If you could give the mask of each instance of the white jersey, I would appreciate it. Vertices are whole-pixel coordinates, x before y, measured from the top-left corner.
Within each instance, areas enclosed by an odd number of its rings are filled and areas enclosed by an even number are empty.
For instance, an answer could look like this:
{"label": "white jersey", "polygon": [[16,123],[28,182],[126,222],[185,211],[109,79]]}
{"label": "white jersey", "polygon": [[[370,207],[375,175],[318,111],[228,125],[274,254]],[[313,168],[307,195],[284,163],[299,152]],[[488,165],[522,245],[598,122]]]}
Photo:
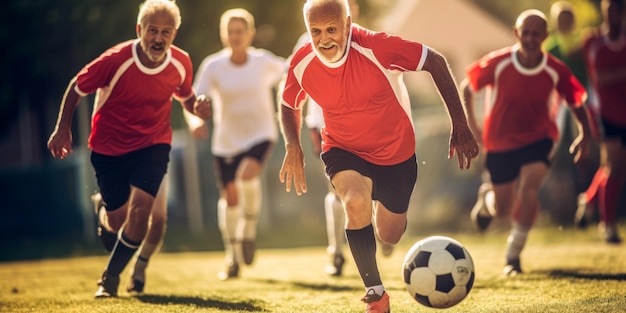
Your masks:
{"label": "white jersey", "polygon": [[244,152],[260,142],[267,141],[276,142],[278,138],[278,132],[275,117],[275,112],[273,88],[278,84],[285,70],[285,59],[275,55],[266,50],[249,47],[248,52],[248,61],[242,65],[233,64],[230,59],[231,51],[228,47],[205,58],[199,68],[194,86],[197,95],[206,95],[211,98],[213,113],[212,152],[215,156],[226,157],[231,157]]}
{"label": "white jersey", "polygon": [[[306,105],[307,109],[305,120],[306,126],[311,129],[316,129],[320,130],[324,126],[324,122],[323,113],[321,108],[315,101],[308,97]],[[310,41],[310,37],[308,33],[304,32],[298,39],[296,44],[293,49],[293,54],[302,46]]]}

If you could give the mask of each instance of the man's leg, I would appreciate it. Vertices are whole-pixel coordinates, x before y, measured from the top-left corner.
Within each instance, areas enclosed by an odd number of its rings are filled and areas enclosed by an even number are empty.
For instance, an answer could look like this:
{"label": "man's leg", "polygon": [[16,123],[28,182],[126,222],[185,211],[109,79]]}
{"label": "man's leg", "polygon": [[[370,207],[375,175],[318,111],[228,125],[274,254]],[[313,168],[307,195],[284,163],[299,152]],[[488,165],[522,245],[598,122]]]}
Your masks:
{"label": "man's leg", "polygon": [[165,236],[167,225],[167,197],[169,189],[169,183],[167,174],[163,179],[153,206],[147,235],[139,251],[134,267],[131,272],[131,281],[127,291],[130,292],[142,293],[146,282],[145,271],[151,256],[159,250],[162,245]]}
{"label": "man's leg", "polygon": [[607,153],[607,163],[605,169],[607,177],[605,185],[600,187],[600,208],[603,224],[600,225],[603,238],[607,243],[621,243],[617,228],[617,209],[619,204],[620,192],[626,178],[626,161],[624,161],[626,157],[626,149],[621,144],[619,138],[613,138],[602,143],[605,148]]}
{"label": "man's leg", "polygon": [[333,176],[332,181],[338,195],[341,199],[345,209],[347,218],[346,237],[358,270],[363,282],[365,286],[366,294],[362,300],[368,304],[368,306],[381,305],[388,307],[389,298],[382,283],[377,265],[376,254],[376,237],[374,228],[372,222],[372,215],[373,211],[371,193],[372,195],[372,183],[371,179],[361,175],[357,172],[352,170],[346,170],[337,173]]}
{"label": "man's leg", "polygon": [[225,280],[238,277],[239,271],[240,257],[236,250],[240,250],[240,244],[237,243],[236,236],[236,231],[240,213],[239,206],[229,206],[225,198],[219,198],[217,206],[218,224],[221,234],[225,250],[225,265],[223,270],[218,273],[218,278],[221,280]]}
{"label": "man's leg", "polygon": [[503,271],[505,274],[513,276],[522,272],[520,264],[520,255],[526,243],[528,234],[536,219],[539,209],[539,190],[546,174],[548,171],[548,167],[546,163],[542,161],[525,164],[521,169],[516,195],[512,205],[513,210],[512,215],[512,227],[507,242],[506,265]]}
{"label": "man's leg", "polygon": [[[147,232],[149,218],[154,200],[153,196],[136,187],[132,186],[128,203],[128,216],[117,242],[112,250],[108,264],[99,283],[99,288],[95,295],[96,298],[117,296],[117,288],[119,284],[119,276],[139,247]],[[111,219],[112,215],[117,217],[117,214],[109,214],[109,224],[116,219]]]}
{"label": "man's leg", "polygon": [[329,191],[325,197],[324,202],[328,243],[327,252],[330,257],[330,261],[326,267],[326,271],[329,275],[336,276],[341,276],[345,259],[343,255],[343,247],[345,240],[345,215],[343,207],[339,198],[333,191]]}
{"label": "man's leg", "polygon": [[241,242],[243,260],[245,264],[249,265],[253,263],[256,249],[255,241],[256,241],[258,217],[261,207],[261,186],[259,177],[256,176],[250,179],[240,179],[237,183],[241,196],[240,201],[243,213],[240,217],[237,228],[237,240]]}

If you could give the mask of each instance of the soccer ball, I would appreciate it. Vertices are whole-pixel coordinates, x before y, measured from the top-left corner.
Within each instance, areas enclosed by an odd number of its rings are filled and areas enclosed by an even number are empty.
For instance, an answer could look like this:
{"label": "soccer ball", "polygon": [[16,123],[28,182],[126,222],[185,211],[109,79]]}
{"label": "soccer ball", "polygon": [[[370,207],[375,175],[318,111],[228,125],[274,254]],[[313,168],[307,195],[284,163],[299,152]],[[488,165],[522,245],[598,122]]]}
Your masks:
{"label": "soccer ball", "polygon": [[406,254],[403,264],[403,279],[410,295],[419,303],[428,307],[437,308],[446,308],[456,305],[466,297],[473,286],[474,278],[474,265],[470,254],[462,244],[452,238],[441,236],[431,236],[416,242]]}

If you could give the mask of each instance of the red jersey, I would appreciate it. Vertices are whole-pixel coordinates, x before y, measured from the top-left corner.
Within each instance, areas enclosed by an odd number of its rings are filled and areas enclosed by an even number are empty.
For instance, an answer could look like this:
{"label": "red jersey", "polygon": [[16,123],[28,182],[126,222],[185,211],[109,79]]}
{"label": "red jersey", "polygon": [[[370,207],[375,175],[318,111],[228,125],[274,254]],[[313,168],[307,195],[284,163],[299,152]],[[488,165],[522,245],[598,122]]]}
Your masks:
{"label": "red jersey", "polygon": [[282,98],[282,104],[293,109],[300,109],[307,94],[322,107],[325,124],[321,131],[323,141],[322,148],[324,152],[334,147],[344,149],[372,163],[380,165],[393,165],[405,161],[415,153],[415,138],[408,94],[402,78],[403,71],[421,71],[428,49],[420,44],[382,33],[373,32],[353,24],[348,41],[348,48],[342,59],[335,63],[330,63],[317,57],[310,43],[305,44],[292,57]]}
{"label": "red jersey", "polygon": [[559,102],[553,100],[555,91],[570,107],[577,107],[583,104],[586,97],[586,92],[584,88],[567,67],[559,60],[547,53],[543,53],[543,58],[540,64],[534,68],[524,68],[517,59],[518,45],[492,52],[469,66],[466,72],[471,88],[476,91],[486,87],[492,88],[491,96],[485,112],[483,134],[483,143],[486,151],[495,152],[502,152],[517,149],[542,139],[548,138],[557,141],[559,133],[555,120],[554,104]]}
{"label": "red jersey", "polygon": [[172,139],[171,118],[172,97],[176,96],[182,103],[193,95],[192,84],[193,73],[191,60],[187,53],[173,45],[169,50],[164,63],[156,68],[148,68],[142,65],[137,54],[137,46],[140,40],[130,40],[110,48],[82,69],[77,75],[75,91],[81,96],[96,93],[88,146],[95,152],[106,155],[117,156],[161,143],[170,144]]}
{"label": "red jersey", "polygon": [[618,40],[612,41],[605,35],[597,31],[585,41],[583,49],[588,70],[598,102],[601,116],[604,119],[614,124],[626,127],[626,79],[609,83],[603,84],[598,83],[598,72],[626,71],[626,35],[622,35]]}

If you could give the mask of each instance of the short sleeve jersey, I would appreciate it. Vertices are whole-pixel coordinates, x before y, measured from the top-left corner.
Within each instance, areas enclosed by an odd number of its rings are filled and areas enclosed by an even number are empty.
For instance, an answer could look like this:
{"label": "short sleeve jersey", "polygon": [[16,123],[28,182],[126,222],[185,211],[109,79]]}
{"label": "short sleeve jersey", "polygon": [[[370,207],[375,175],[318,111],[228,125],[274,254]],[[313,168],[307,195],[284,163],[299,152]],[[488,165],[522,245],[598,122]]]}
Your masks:
{"label": "short sleeve jersey", "polygon": [[89,148],[98,153],[113,156],[121,155],[157,144],[171,144],[172,137],[171,118],[172,96],[183,102],[193,96],[192,84],[193,76],[191,60],[186,52],[174,46],[170,48],[163,63],[156,68],[147,68],[140,62],[137,52],[139,40],[131,40],[112,47],[88,64],[77,74],[75,91],[82,96],[96,92],[89,143]]}
{"label": "short sleeve jersey", "polygon": [[599,83],[598,78],[598,73],[603,72],[626,71],[626,35],[622,35],[618,40],[613,41],[599,31],[597,31],[585,41],[584,48],[584,53],[587,66],[600,110],[600,114],[603,119],[626,128],[626,79],[603,84]]}
{"label": "short sleeve jersey", "polygon": [[323,141],[322,148],[323,152],[335,147],[351,152],[369,162],[380,165],[394,165],[405,161],[415,153],[415,137],[408,93],[403,82],[403,73],[407,71],[420,71],[426,59],[428,48],[419,43],[409,41],[380,32],[374,32],[353,24],[349,35],[347,51],[339,61],[331,63],[318,57],[310,44],[304,44],[294,55],[291,61],[282,98],[282,105],[295,109],[300,109],[307,95],[322,107],[325,124],[321,132]]}
{"label": "short sleeve jersey", "polygon": [[547,53],[543,53],[543,58],[539,65],[534,68],[525,68],[517,60],[518,46],[514,45],[488,54],[468,67],[466,73],[470,86],[476,91],[486,87],[492,88],[491,97],[488,101],[485,112],[483,134],[483,142],[485,150],[491,152],[504,152],[518,149],[540,140],[547,139],[558,140],[559,133],[555,120],[556,111],[554,106],[561,101],[555,101],[555,96],[559,96],[570,107],[581,106],[587,96],[584,88],[567,67],[559,60]]}
{"label": "short sleeve jersey", "polygon": [[[321,107],[314,101],[309,97],[306,102],[306,111],[305,123],[307,127],[311,129],[315,129],[319,131],[324,126],[323,113]],[[292,54],[296,52],[302,46],[309,43],[310,39],[309,34],[306,32],[299,37],[293,50]]]}
{"label": "short sleeve jersey", "polygon": [[239,65],[232,63],[230,59],[231,50],[227,48],[205,58],[199,68],[194,86],[198,94],[209,95],[212,101],[213,115],[212,150],[213,154],[223,157],[231,157],[244,152],[261,142],[266,141],[276,142],[278,138],[278,132],[275,117],[275,107],[273,87],[277,86],[285,72],[285,59],[266,50],[249,47],[248,52],[248,59],[245,64]]}

